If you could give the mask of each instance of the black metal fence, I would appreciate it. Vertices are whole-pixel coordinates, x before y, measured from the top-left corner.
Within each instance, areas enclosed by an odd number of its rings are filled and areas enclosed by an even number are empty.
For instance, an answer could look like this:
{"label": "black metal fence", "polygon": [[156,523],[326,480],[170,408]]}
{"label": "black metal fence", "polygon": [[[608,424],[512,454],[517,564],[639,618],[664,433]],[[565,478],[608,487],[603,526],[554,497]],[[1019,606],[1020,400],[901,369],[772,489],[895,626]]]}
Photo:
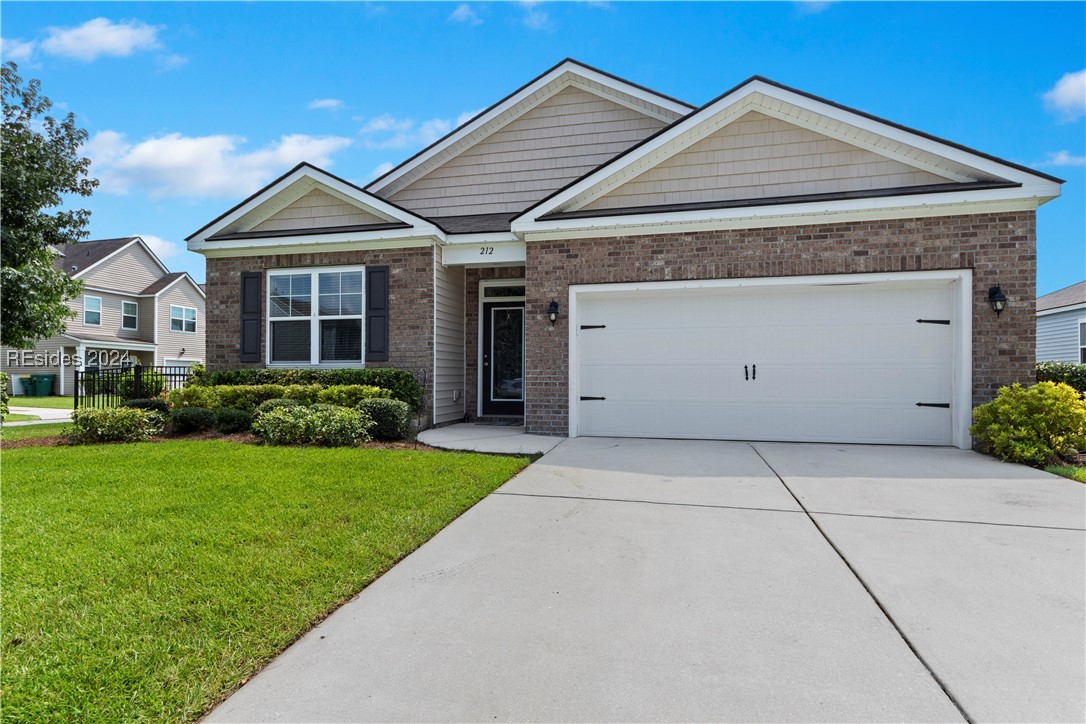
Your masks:
{"label": "black metal fence", "polygon": [[75,372],[75,390],[74,405],[76,409],[90,407],[117,407],[125,400],[156,397],[166,391],[183,387],[191,377],[190,368],[183,366],[148,366],[137,365],[125,367],[93,368]]}

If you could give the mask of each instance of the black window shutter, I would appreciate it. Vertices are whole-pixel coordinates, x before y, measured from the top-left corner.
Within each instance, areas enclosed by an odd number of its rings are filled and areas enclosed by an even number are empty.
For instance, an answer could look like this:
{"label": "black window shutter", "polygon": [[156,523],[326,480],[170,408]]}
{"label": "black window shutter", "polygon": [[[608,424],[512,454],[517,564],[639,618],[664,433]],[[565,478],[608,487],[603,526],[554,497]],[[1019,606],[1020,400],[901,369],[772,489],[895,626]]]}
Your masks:
{"label": "black window shutter", "polygon": [[241,272],[240,288],[240,362],[260,362],[261,293],[262,272]]}
{"label": "black window shutter", "polygon": [[389,266],[366,266],[366,340],[365,361],[388,361],[388,322],[389,300]]}

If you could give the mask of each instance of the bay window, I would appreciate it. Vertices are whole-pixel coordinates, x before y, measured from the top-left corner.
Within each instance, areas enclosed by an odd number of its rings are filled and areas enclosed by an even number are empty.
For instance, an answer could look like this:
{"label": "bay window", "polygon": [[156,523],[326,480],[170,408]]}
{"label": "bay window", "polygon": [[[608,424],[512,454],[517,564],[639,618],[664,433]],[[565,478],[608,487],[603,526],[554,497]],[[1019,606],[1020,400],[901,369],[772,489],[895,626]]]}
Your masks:
{"label": "bay window", "polygon": [[317,269],[268,271],[268,363],[288,365],[347,364],[361,365],[363,361],[363,267],[324,267]]}

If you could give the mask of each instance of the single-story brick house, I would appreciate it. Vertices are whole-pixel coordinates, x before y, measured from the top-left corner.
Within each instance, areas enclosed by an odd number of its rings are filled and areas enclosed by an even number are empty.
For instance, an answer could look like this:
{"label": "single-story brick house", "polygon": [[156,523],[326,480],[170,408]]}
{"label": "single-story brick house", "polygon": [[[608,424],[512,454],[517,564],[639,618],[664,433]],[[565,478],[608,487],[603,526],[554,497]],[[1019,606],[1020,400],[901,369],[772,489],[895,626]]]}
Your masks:
{"label": "single-story brick house", "polygon": [[414,369],[426,383],[429,410],[436,425],[466,419],[523,419],[527,431],[542,434],[968,445],[970,410],[1006,383],[1029,379],[1034,360],[1035,208],[1060,195],[1060,179],[755,76],[698,108],[569,59],[555,66],[363,188],[304,163],[189,236],[189,247],[207,258],[207,357],[210,368],[378,365]]}

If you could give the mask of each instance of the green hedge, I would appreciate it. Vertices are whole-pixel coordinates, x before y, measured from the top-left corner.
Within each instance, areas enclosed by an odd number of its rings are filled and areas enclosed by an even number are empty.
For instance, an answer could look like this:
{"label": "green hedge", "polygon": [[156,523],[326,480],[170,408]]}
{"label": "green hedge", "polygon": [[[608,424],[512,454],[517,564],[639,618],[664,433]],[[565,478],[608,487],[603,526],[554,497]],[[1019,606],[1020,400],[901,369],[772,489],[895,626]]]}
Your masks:
{"label": "green hedge", "polygon": [[1086,394],[1086,364],[1077,364],[1062,362],[1041,362],[1036,365],[1036,378],[1038,382],[1045,382],[1064,383],[1074,388],[1080,393]]}
{"label": "green hedge", "polygon": [[218,386],[255,385],[362,385],[375,386],[390,391],[392,398],[406,402],[414,411],[421,406],[423,390],[411,372],[406,370],[379,368],[361,369],[256,369],[222,370],[211,372],[202,372],[191,381],[190,385]]}
{"label": "green hedge", "polygon": [[323,386],[319,384],[299,385],[257,384],[249,385],[186,386],[166,393],[172,407],[201,407],[215,410],[223,408],[234,408],[253,413],[259,405],[269,400],[286,399],[296,400],[306,404],[327,403],[353,407],[364,399],[389,398],[393,395],[389,390],[367,385],[341,385]]}

